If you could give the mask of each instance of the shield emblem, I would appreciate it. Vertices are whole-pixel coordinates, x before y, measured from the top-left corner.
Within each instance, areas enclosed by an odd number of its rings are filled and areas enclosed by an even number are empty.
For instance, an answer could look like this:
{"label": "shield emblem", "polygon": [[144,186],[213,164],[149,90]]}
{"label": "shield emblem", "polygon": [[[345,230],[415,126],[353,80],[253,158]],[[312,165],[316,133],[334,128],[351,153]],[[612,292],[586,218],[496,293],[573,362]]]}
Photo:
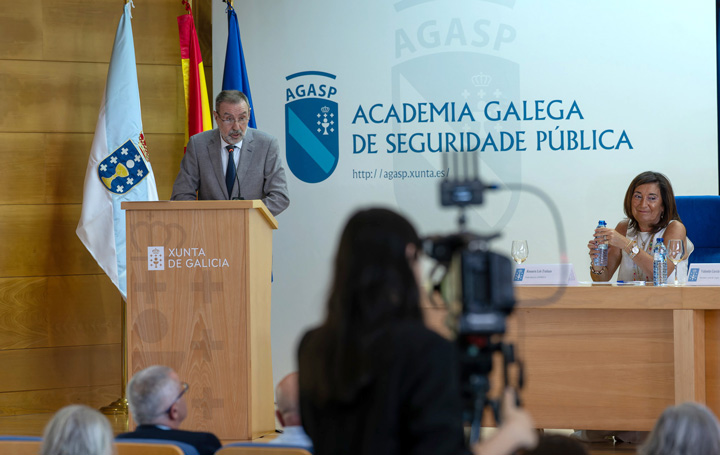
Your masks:
{"label": "shield emblem", "polygon": [[285,104],[286,124],[286,160],[291,171],[297,178],[307,183],[316,183],[324,181],[334,172],[339,160],[338,109],[337,103],[323,98],[303,98]]}
{"label": "shield emblem", "polygon": [[148,170],[142,155],[132,141],[133,140],[129,140],[111,154],[106,157],[98,166],[98,175],[105,188],[115,194],[124,194],[128,192],[147,176]]}

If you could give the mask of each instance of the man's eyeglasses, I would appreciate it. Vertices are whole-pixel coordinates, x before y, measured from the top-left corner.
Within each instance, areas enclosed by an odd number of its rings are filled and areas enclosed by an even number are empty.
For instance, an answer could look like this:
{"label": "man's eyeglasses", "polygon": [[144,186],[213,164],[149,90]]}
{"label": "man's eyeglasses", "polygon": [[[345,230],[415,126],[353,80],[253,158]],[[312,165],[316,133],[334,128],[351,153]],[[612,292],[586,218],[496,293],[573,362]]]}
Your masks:
{"label": "man's eyeglasses", "polygon": [[237,121],[237,123],[244,124],[248,122],[249,121],[249,117],[245,116],[236,120],[234,117],[225,117],[221,118],[221,121],[227,125],[234,125]]}
{"label": "man's eyeglasses", "polygon": [[174,400],[168,408],[164,412],[164,414],[169,414],[172,408],[183,396],[187,391],[189,388],[189,384],[185,382],[182,382],[181,385],[182,389],[175,400]]}

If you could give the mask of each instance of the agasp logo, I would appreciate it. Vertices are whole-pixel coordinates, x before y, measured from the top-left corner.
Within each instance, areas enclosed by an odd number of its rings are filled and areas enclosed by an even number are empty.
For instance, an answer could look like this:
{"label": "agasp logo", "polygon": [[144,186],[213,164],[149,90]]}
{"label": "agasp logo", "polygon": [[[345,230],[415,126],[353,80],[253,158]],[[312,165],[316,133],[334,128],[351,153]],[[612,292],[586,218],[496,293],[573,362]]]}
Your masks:
{"label": "agasp logo", "polygon": [[307,183],[316,183],[324,181],[334,172],[339,160],[338,109],[337,102],[330,99],[337,94],[337,89],[330,84],[337,76],[328,73],[313,71],[306,71],[287,76],[286,81],[293,81],[291,87],[286,88],[286,103],[285,107],[286,121],[286,160],[291,171],[299,179]]}

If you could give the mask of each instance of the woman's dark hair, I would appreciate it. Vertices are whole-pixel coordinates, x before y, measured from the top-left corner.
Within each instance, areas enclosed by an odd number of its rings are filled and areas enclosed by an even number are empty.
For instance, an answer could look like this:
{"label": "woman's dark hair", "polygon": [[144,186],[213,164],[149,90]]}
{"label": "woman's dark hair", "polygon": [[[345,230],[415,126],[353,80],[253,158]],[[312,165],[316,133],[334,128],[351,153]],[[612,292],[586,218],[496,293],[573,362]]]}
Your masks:
{"label": "woman's dark hair", "polygon": [[[405,320],[422,320],[419,291],[411,263],[419,254],[420,240],[413,226],[402,216],[390,210],[374,208],[357,212],[350,218],[342,233],[335,261],[334,275],[328,300],[326,320],[319,329],[313,348],[312,367],[307,370],[307,384],[312,394],[321,402],[328,400],[344,402],[352,400],[363,386],[373,379],[373,372],[369,369],[368,347],[392,324]],[[414,257],[408,257],[408,252],[413,252]]]}
{"label": "woman's dark hair", "polygon": [[657,232],[668,225],[671,220],[681,221],[676,206],[674,194],[671,183],[666,176],[660,173],[651,171],[647,171],[636,176],[630,184],[627,190],[624,201],[624,210],[625,214],[629,219],[629,228],[638,229],[638,223],[632,213],[632,199],[635,191],[640,185],[657,183],[660,189],[660,195],[664,209],[658,223],[650,228],[652,233]]}

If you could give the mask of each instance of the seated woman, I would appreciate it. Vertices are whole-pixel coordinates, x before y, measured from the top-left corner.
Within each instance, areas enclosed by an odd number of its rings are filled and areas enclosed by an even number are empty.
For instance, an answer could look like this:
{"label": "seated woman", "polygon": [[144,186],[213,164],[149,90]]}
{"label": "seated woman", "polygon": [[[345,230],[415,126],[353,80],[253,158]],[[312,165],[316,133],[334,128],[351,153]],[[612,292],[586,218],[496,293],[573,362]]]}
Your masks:
{"label": "seated woman", "polygon": [[714,414],[706,407],[700,404],[690,402],[667,408],[659,418],[648,438],[638,449],[638,455],[703,455],[720,453],[720,425]]}
{"label": "seated woman", "polygon": [[[694,247],[686,235],[686,230],[677,212],[673,190],[669,180],[661,173],[648,171],[640,174],[632,181],[626,192],[624,203],[624,211],[627,218],[617,224],[616,228],[597,228],[593,238],[588,244],[591,259],[597,256],[598,238],[606,237],[609,242],[608,259],[608,266],[590,266],[592,281],[609,281],[619,268],[617,280],[626,281],[653,281],[653,247],[661,237],[666,246],[671,239],[681,239],[684,249],[683,262],[692,252]],[[668,261],[667,272],[669,276],[675,268],[672,262]]]}
{"label": "seated woman", "polygon": [[[301,419],[318,455],[371,454],[459,454],[468,452],[464,441],[458,365],[453,344],[424,326],[420,305],[419,268],[420,241],[414,227],[402,216],[384,208],[357,212],[348,222],[340,239],[325,320],[319,327],[305,334],[300,344],[298,357]],[[508,454],[519,448],[533,446],[536,439],[529,414],[514,406],[513,400],[505,399],[504,424],[494,437],[473,448],[487,455]]]}
{"label": "seated woman", "polygon": [[97,411],[83,405],[72,405],[63,408],[57,412],[45,428],[40,454],[47,455],[81,454],[86,455],[113,455],[115,451],[113,443],[113,433],[107,418]]}

